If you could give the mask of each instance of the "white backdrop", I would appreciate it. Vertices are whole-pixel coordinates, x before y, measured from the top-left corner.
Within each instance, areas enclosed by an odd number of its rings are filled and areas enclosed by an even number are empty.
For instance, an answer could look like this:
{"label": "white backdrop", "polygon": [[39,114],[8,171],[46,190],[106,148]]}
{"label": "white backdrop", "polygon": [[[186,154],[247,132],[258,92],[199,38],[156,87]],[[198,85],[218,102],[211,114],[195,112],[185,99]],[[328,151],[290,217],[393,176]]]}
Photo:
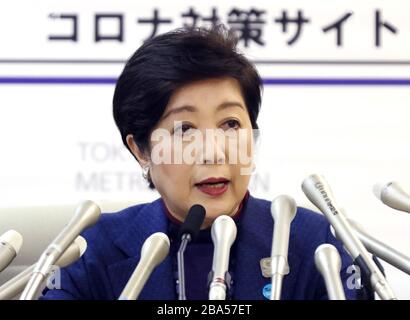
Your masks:
{"label": "white backdrop", "polygon": [[[113,120],[111,104],[115,80],[121,71],[123,63],[152,31],[152,26],[137,23],[138,19],[151,18],[155,7],[162,18],[171,18],[172,23],[159,26],[159,33],[181,26],[189,20],[180,18],[191,7],[208,17],[214,7],[226,23],[233,8],[244,10],[264,10],[262,33],[263,46],[251,41],[247,48],[241,41],[241,49],[254,61],[266,83],[259,123],[262,133],[256,172],[250,188],[254,195],[269,199],[281,194],[290,194],[302,205],[311,207],[301,190],[301,182],[311,173],[322,173],[331,185],[338,201],[350,217],[362,223],[368,231],[410,256],[409,238],[410,216],[387,208],[374,197],[371,190],[374,182],[396,180],[410,191],[409,105],[410,97],[410,22],[406,15],[410,5],[402,1],[274,1],[220,1],[194,2],[184,1],[55,1],[3,0],[0,6],[0,214],[6,213],[8,207],[56,204],[71,204],[87,198],[96,201],[125,201],[146,202],[159,196],[147,188],[137,164],[123,146]],[[123,41],[95,41],[95,16],[102,13],[123,16]],[[299,9],[310,22],[304,25],[298,40],[292,46],[286,43],[296,33],[296,25],[289,24],[287,32],[282,33],[282,26],[273,20],[280,18],[283,10],[293,19]],[[410,299],[410,277],[384,264],[390,281],[400,299]],[[66,40],[52,41],[47,38],[51,35],[72,33],[71,20],[51,18],[61,15],[78,16],[77,41]],[[323,29],[351,11],[342,28],[342,45],[337,46],[335,30],[324,33]],[[118,35],[118,21],[108,19],[100,23],[100,32],[106,35]],[[380,28],[380,46],[376,46],[376,18],[378,9],[381,19],[394,33],[385,26]],[[0,232],[7,230],[0,222]]]}

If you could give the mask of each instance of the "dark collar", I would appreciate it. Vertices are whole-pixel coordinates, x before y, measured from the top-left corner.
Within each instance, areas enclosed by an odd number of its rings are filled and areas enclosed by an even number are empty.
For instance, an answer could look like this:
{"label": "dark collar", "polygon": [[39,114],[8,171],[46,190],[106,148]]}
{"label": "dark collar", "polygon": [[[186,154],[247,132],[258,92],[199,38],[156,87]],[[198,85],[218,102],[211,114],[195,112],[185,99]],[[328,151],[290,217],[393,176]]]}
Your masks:
{"label": "dark collar", "polygon": [[[179,232],[182,222],[176,219],[170,212],[166,206],[164,201],[161,199],[163,211],[164,211],[169,221],[168,232],[169,237],[173,240],[179,241],[178,236]],[[249,197],[249,191],[247,191],[238,208],[234,215],[231,215],[233,219],[237,224],[243,215],[243,208],[247,201]],[[200,231],[196,240],[199,243],[203,243],[212,242],[211,236],[210,234],[211,230],[211,226],[207,228]]]}

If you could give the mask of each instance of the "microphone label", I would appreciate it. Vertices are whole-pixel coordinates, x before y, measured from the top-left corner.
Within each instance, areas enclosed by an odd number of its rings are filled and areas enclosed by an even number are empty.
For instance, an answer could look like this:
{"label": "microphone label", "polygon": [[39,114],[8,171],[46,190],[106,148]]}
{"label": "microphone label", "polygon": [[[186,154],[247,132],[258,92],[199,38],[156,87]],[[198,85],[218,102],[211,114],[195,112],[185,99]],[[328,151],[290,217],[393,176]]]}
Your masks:
{"label": "microphone label", "polygon": [[326,203],[327,206],[331,211],[333,215],[338,215],[339,213],[332,203],[332,201],[328,196],[327,192],[326,192],[324,187],[322,183],[318,182],[314,184],[317,190],[318,189]]}

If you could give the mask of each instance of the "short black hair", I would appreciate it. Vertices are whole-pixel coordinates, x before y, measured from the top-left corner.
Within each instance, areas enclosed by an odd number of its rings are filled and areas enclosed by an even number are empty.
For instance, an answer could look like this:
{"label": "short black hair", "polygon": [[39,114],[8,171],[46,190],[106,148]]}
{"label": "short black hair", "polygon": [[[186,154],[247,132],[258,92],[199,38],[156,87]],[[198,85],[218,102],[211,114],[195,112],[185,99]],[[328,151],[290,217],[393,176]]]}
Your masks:
{"label": "short black hair", "polygon": [[[193,81],[225,77],[232,77],[238,81],[249,114],[252,127],[257,130],[257,119],[260,109],[262,89],[262,81],[255,67],[237,49],[238,39],[232,31],[227,30],[222,24],[209,29],[203,28],[181,28],[157,36],[145,42],[136,51],[127,62],[116,84],[113,100],[113,116],[122,138],[124,144],[131,153],[126,141],[127,134],[132,134],[135,142],[141,151],[145,152],[150,150],[150,134],[163,114],[171,96],[179,88]],[[154,188],[151,179],[149,187]]]}

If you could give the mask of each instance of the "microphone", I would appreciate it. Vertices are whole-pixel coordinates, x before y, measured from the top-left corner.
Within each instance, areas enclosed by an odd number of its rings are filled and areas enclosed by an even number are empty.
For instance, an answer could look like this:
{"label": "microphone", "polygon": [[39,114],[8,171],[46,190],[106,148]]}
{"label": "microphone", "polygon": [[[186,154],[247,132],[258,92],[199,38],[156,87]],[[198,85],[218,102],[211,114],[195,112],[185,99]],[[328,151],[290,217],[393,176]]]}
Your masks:
{"label": "microphone", "polygon": [[280,195],[273,200],[271,206],[271,214],[274,221],[274,229],[272,242],[271,261],[272,280],[271,295],[271,300],[280,300],[281,295],[282,283],[283,277],[289,273],[288,256],[288,251],[290,231],[290,225],[296,214],[297,210],[297,206],[294,199],[285,195]]}
{"label": "microphone", "polygon": [[205,218],[206,212],[205,208],[202,205],[196,204],[190,208],[186,218],[179,231],[179,236],[182,240],[185,237],[189,237],[192,242],[198,235],[201,226]]}
{"label": "microphone", "polygon": [[206,212],[204,207],[198,204],[191,207],[185,220],[180,229],[179,234],[181,240],[181,244],[177,254],[178,268],[178,292],[179,300],[186,300],[185,285],[184,257],[184,254],[187,244],[195,239],[198,235],[201,226],[205,218]]}
{"label": "microphone", "polygon": [[381,272],[373,260],[369,256],[368,252],[343,214],[338,207],[335,201],[329,186],[323,177],[313,174],[304,180],[302,184],[302,189],[306,196],[315,206],[319,208],[333,227],[348,251],[353,258],[355,262],[368,277],[373,288],[382,300],[396,300],[395,295]]}
{"label": "microphone", "polygon": [[[23,271],[5,283],[0,287],[0,300],[8,300],[13,299],[17,295],[22,292],[24,288],[28,282],[33,271],[35,267],[35,263],[33,265]],[[86,250],[87,246],[87,242],[82,236],[78,236],[74,241],[67,249],[56,263],[57,266],[62,268],[67,266],[73,263],[79,259],[83,254]]]}
{"label": "microphone", "polygon": [[212,225],[211,234],[214,247],[213,261],[212,270],[209,275],[210,284],[209,287],[209,300],[225,300],[226,296],[227,286],[230,287],[230,276],[228,271],[229,263],[230,249],[236,238],[237,230],[235,223],[232,218],[226,215],[218,216]]}
{"label": "microphone", "polygon": [[50,269],[74,240],[83,230],[97,222],[101,214],[101,209],[93,202],[88,200],[83,202],[78,206],[74,215],[72,218],[60,233],[45,250],[40,257],[34,269],[30,279],[19,300],[33,300],[37,295],[42,283],[46,277],[50,270]]}
{"label": "microphone", "polygon": [[341,280],[340,276],[341,266],[341,260],[340,255],[338,251],[333,245],[329,244],[321,244],[315,251],[315,263],[316,267],[321,274],[325,282],[326,287],[329,298],[329,300],[346,300],[345,294]]}
{"label": "microphone", "polygon": [[14,259],[17,255],[21,248],[23,243],[23,238],[21,234],[14,230],[9,230],[0,236],[0,272],[2,272]]}
{"label": "microphone", "polygon": [[373,192],[377,198],[381,200],[385,204],[390,207],[394,209],[410,213],[410,195],[403,190],[400,185],[396,182],[390,182],[386,184],[377,183],[379,184],[374,185]]}
{"label": "microphone", "polygon": [[410,275],[410,257],[407,256],[393,248],[385,244],[379,240],[368,234],[360,224],[352,220],[348,219],[348,220],[358,236],[368,251],[388,263],[400,270]]}
{"label": "microphone", "polygon": [[140,260],[137,266],[119,297],[118,300],[136,300],[154,269],[157,266],[165,259],[169,252],[170,244],[168,236],[161,232],[157,232],[148,237],[145,241],[142,247]]}

